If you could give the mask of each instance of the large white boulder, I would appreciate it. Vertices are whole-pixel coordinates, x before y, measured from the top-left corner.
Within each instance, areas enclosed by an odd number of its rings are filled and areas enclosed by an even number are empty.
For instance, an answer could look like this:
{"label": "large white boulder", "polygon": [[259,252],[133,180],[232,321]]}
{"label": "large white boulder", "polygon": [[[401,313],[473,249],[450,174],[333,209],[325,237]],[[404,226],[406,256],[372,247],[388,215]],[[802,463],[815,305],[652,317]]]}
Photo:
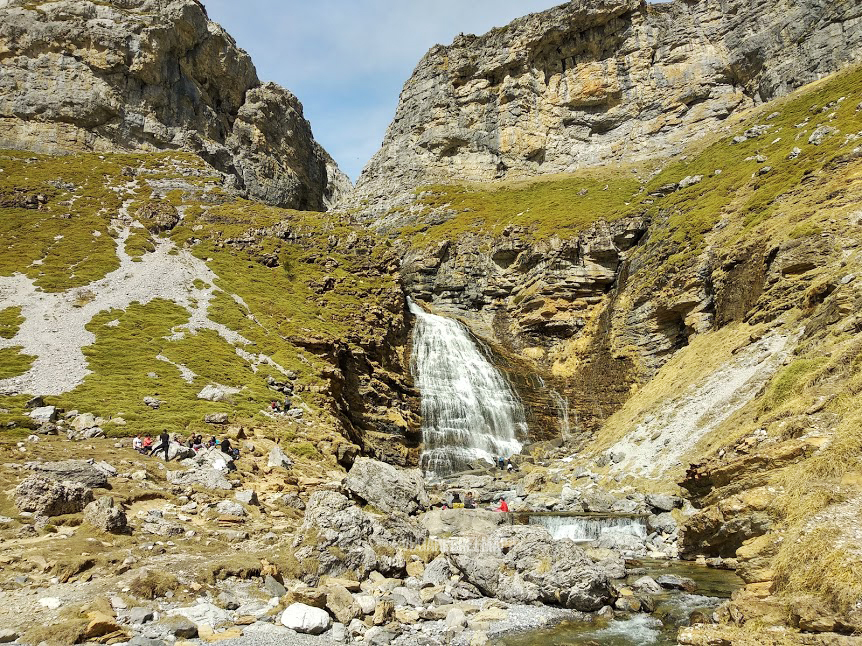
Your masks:
{"label": "large white boulder", "polygon": [[294,603],[286,608],[283,613],[281,618],[281,622],[285,627],[300,633],[317,635],[321,634],[330,628],[332,621],[329,614],[324,610],[303,604],[299,603]]}

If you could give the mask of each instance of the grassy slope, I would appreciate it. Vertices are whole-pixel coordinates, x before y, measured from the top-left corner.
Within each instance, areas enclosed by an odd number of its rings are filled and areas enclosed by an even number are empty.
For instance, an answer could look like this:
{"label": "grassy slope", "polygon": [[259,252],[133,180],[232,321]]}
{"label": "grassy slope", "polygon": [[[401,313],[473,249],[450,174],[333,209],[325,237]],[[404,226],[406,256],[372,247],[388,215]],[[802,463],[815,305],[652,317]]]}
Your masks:
{"label": "grassy slope", "polygon": [[[299,345],[305,338],[326,342],[343,339],[355,331],[357,318],[394,284],[394,277],[365,269],[388,252],[383,244],[368,254],[361,244],[351,250],[333,247],[332,240],[343,240],[355,231],[327,215],[283,210],[231,198],[221,190],[217,178],[198,158],[182,154],[84,155],[57,157],[0,152],[0,238],[0,276],[23,271],[44,291],[69,292],[88,301],[87,285],[119,267],[111,221],[124,205],[132,217],[147,200],[162,200],[186,207],[184,220],[166,236],[202,260],[218,275],[216,293],[208,311],[211,319],[243,335],[254,344],[244,351],[266,354],[297,376],[298,395],[294,401],[309,406],[315,425],[328,417],[324,374],[330,363]],[[267,387],[266,376],[284,380],[280,372],[265,365],[256,370],[219,334],[207,329],[177,340],[172,333],[189,320],[189,311],[175,303],[160,300],[132,305],[125,311],[102,311],[87,325],[96,342],[84,350],[91,373],[74,391],[48,399],[48,403],[126,420],[127,426],[107,425],[110,433],[127,434],[168,429],[175,432],[206,431],[205,413],[227,411],[233,420],[270,424],[259,412],[280,395]],[[24,395],[0,397],[0,422],[24,422]],[[198,401],[196,393],[211,382],[243,390],[225,403]],[[139,227],[127,240],[126,250],[134,259],[152,251],[155,235]],[[10,349],[0,352],[0,378],[25,372],[30,360]],[[316,433],[300,424],[284,422],[297,452],[313,458],[314,447],[304,440]],[[12,339],[21,323],[19,307],[0,310],[0,335]],[[48,199],[39,209],[19,208],[20,197],[41,194]],[[161,355],[198,375],[188,384],[175,366],[155,358]],[[337,280],[337,289],[319,295],[314,289],[327,276]],[[265,229],[279,225],[295,234],[287,241]],[[157,411],[142,402],[146,395],[166,401]],[[164,194],[164,180],[183,187]],[[228,238],[245,238],[252,242],[231,245]]]}

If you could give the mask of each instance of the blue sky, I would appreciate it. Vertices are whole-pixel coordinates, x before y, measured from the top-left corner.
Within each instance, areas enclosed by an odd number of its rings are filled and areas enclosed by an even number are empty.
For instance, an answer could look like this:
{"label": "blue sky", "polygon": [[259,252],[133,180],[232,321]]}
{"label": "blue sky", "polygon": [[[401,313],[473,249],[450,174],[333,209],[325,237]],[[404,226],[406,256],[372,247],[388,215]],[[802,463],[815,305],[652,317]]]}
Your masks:
{"label": "blue sky", "polygon": [[292,91],[302,102],[316,138],[354,181],[363,167],[380,146],[387,126],[394,116],[400,90],[425,52],[435,44],[449,44],[459,32],[480,34],[530,12],[539,11],[561,4],[559,0],[437,0],[428,3],[410,0],[204,0],[210,18],[221,24],[252,57],[261,80],[277,82]]}

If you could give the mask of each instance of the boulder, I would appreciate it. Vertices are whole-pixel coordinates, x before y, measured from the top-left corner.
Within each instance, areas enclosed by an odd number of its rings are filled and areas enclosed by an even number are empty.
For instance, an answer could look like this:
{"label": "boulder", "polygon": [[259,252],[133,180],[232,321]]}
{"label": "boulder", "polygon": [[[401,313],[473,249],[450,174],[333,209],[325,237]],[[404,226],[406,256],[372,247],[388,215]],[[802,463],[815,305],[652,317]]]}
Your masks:
{"label": "boulder", "polygon": [[[192,458],[196,455],[194,450],[178,442],[171,441],[168,448],[168,460],[175,460],[177,461],[189,458]],[[162,452],[161,455],[165,455]]]}
{"label": "boulder", "polygon": [[662,593],[663,589],[651,576],[643,576],[635,581],[632,585],[632,588],[637,591],[652,594],[658,594]]}
{"label": "boulder", "polygon": [[139,625],[154,621],[154,614],[152,609],[144,607],[134,607],[128,611],[128,618],[130,624]]}
{"label": "boulder", "polygon": [[55,406],[42,406],[36,408],[29,413],[29,417],[38,424],[47,424],[56,421],[58,417],[58,412]]}
{"label": "boulder", "polygon": [[271,468],[282,467],[286,469],[292,468],[293,464],[292,460],[289,458],[279,446],[275,446],[270,452],[268,458],[267,466]]}
{"label": "boulder", "polygon": [[682,499],[677,496],[666,494],[647,494],[645,498],[647,505],[660,512],[669,512],[676,508],[681,507],[683,503]]}
{"label": "boulder", "polygon": [[422,525],[427,529],[432,536],[459,536],[490,533],[499,526],[506,523],[508,519],[508,515],[497,512],[477,509],[473,510],[463,509],[434,509],[424,514],[421,518]]}
{"label": "boulder", "polygon": [[222,471],[214,469],[199,468],[201,469],[191,469],[184,471],[168,471],[166,474],[167,481],[172,484],[182,486],[190,486],[197,485],[207,489],[220,490],[230,490],[234,487],[227,479]]}
{"label": "boulder", "polygon": [[30,462],[25,465],[28,469],[59,481],[78,483],[90,488],[105,488],[109,482],[105,471],[93,465],[93,460],[64,460],[53,462]]}
{"label": "boulder", "polygon": [[216,425],[223,425],[228,423],[229,417],[227,413],[222,412],[218,413],[211,413],[206,415],[204,419],[205,423]]}
{"label": "boulder", "polygon": [[89,503],[93,500],[93,493],[91,489],[77,482],[62,482],[40,475],[32,475],[19,484],[15,490],[15,504],[21,512],[31,512],[43,516],[55,516],[80,512]]}
{"label": "boulder", "polygon": [[185,465],[211,469],[224,472],[229,470],[233,460],[232,456],[223,452],[218,447],[210,447],[201,450],[196,453],[192,451],[189,461],[184,463]]}
{"label": "boulder", "polygon": [[441,555],[432,560],[426,567],[422,576],[422,583],[437,586],[448,584],[454,572],[453,568],[449,561],[446,557]]}
{"label": "boulder", "polygon": [[224,500],[217,503],[215,507],[216,511],[220,514],[238,517],[245,517],[247,513],[243,505],[237,502],[226,500]]}
{"label": "boulder", "polygon": [[344,485],[352,493],[383,512],[391,513],[396,511],[411,514],[417,511],[426,509],[429,505],[429,499],[424,483],[422,472],[418,469],[398,469],[393,466],[370,458],[360,457],[354,461]]}
{"label": "boulder", "polygon": [[328,610],[335,618],[340,623],[347,624],[353,619],[359,616],[362,611],[358,604],[355,603],[353,596],[345,587],[338,585],[328,586],[326,597],[326,605]]}
{"label": "boulder", "polygon": [[221,402],[226,400],[229,394],[222,388],[216,385],[211,384],[206,386],[198,393],[197,398],[203,400],[215,402]]}
{"label": "boulder", "polygon": [[80,432],[98,426],[95,416],[91,413],[86,413],[76,416],[71,423],[71,427],[75,430]]}
{"label": "boulder", "polygon": [[[597,610],[608,603],[612,595],[607,574],[590,559],[582,549],[569,539],[554,540],[544,528],[537,526],[511,526],[498,529],[482,542],[482,552],[468,545],[450,555],[450,559],[463,574],[465,579],[487,596],[494,596],[505,602],[532,604],[536,602],[558,604],[568,608],[589,612]],[[504,545],[509,551],[503,552]]]}
{"label": "boulder", "polygon": [[282,625],[299,633],[317,635],[321,634],[330,628],[332,621],[328,613],[324,610],[298,603],[294,603],[286,608],[282,614],[281,619]]}
{"label": "boulder", "polygon": [[238,502],[249,505],[255,506],[259,506],[259,502],[257,494],[254,490],[243,490],[235,493],[235,498]]}
{"label": "boulder", "polygon": [[287,590],[281,582],[271,575],[266,575],[264,579],[264,588],[274,597],[280,598],[287,594]]}
{"label": "boulder", "polygon": [[117,505],[112,497],[108,496],[103,496],[88,504],[84,510],[84,520],[91,525],[103,531],[116,534],[124,534],[129,532],[127,520],[124,510]]}
{"label": "boulder", "polygon": [[662,575],[657,578],[656,581],[662,588],[683,590],[687,592],[695,592],[697,589],[697,585],[695,581],[689,578],[672,575]]}

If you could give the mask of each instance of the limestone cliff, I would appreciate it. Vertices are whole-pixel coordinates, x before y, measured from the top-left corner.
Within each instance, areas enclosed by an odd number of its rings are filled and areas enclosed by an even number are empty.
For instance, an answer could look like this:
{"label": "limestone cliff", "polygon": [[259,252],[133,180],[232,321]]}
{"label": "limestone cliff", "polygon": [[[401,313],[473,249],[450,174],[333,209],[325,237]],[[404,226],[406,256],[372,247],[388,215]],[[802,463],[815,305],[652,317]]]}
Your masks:
{"label": "limestone cliff", "polygon": [[198,154],[217,169],[227,174],[240,194],[278,206],[323,211],[351,186],[349,181],[314,138],[299,101],[290,92],[274,84],[260,82],[250,58],[220,26],[208,20],[204,7],[195,0],[140,0],[33,2],[6,0],[0,3],[0,55],[3,71],[0,81],[0,147],[55,153],[80,151],[185,150]]}
{"label": "limestone cliff", "polygon": [[482,36],[461,35],[449,46],[437,46],[428,52],[405,85],[397,111],[381,148],[364,170],[350,203],[380,224],[390,224],[392,206],[409,202],[414,187],[437,182],[476,181],[567,172],[586,166],[634,160],[681,151],[687,143],[707,133],[736,112],[771,99],[821,77],[860,57],[862,38],[862,5],[852,0],[825,2],[818,0],[701,0],[649,5],[641,0],[574,0],[549,11],[524,17]]}

